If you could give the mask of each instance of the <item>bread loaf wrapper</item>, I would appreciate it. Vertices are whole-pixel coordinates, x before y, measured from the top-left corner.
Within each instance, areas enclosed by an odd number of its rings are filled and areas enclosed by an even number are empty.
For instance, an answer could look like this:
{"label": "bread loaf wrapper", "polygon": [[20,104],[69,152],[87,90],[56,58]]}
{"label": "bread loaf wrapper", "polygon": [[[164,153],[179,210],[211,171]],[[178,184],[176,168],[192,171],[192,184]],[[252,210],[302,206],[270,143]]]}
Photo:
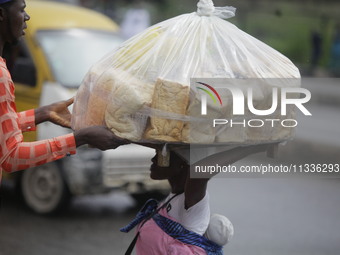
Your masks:
{"label": "bread loaf wrapper", "polygon": [[[72,128],[77,129],[87,126],[103,124],[108,126],[117,136],[135,141],[157,143],[169,142],[182,143],[209,143],[213,142],[245,144],[255,142],[275,141],[290,138],[293,132],[274,128],[268,132],[260,131],[256,128],[232,129],[228,131],[213,128],[211,123],[203,125],[204,121],[215,118],[232,118],[230,110],[231,104],[228,100],[222,107],[218,107],[212,103],[208,104],[208,116],[202,117],[200,113],[200,98],[195,88],[190,87],[190,78],[269,79],[277,79],[282,80],[282,84],[277,85],[267,84],[254,89],[256,95],[254,103],[260,109],[270,106],[270,96],[267,92],[274,86],[280,87],[300,85],[285,84],[286,80],[300,78],[299,70],[289,59],[274,49],[239,29],[231,23],[222,19],[214,11],[208,15],[200,11],[181,15],[159,23],[149,28],[125,42],[93,66],[84,80],[78,92],[73,111]],[[247,112],[245,118],[251,118]],[[280,116],[276,111],[273,116]]]}

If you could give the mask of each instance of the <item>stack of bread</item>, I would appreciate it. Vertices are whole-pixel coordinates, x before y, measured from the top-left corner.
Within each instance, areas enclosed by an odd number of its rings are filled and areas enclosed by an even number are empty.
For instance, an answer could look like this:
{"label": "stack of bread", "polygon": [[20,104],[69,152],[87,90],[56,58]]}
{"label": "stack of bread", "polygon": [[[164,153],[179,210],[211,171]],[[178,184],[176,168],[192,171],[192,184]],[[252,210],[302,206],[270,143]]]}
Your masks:
{"label": "stack of bread", "polygon": [[[220,106],[208,101],[206,117],[201,114],[201,97],[195,86],[190,86],[190,78],[202,78],[259,79],[255,83],[244,85],[241,89],[245,92],[250,86],[253,90],[253,104],[256,109],[270,109],[272,102],[271,88],[299,86],[299,82],[291,82],[300,78],[299,71],[288,58],[260,41],[242,31],[232,24],[214,15],[203,15],[195,12],[170,19],[153,26],[129,40],[92,67],[79,89],[74,106],[72,124],[74,129],[94,125],[105,125],[117,135],[135,142],[168,143],[199,143],[204,144],[219,143],[246,144],[285,140],[291,137],[294,129],[280,126],[260,128],[235,126],[213,127],[212,119],[233,119],[231,94],[226,91],[220,91],[224,103]],[[257,119],[282,119],[279,109],[269,116],[256,116]],[[295,119],[294,112],[290,111],[284,118]],[[247,120],[253,117],[247,110],[243,119]],[[271,79],[280,82],[266,82]]]}

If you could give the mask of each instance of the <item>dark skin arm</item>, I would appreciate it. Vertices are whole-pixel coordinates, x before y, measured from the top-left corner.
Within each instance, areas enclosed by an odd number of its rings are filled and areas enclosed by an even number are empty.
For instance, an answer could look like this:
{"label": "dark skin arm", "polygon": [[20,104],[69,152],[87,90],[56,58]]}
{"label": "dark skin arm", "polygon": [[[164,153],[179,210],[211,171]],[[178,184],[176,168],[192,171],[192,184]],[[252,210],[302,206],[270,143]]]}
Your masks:
{"label": "dark skin arm", "polygon": [[[102,150],[115,149],[121,145],[128,144],[129,141],[120,138],[114,135],[110,130],[103,126],[93,126],[81,129],[74,132],[74,135],[76,143],[76,147],[86,144],[88,144],[92,147]],[[45,121],[49,121],[55,124],[63,127],[70,128],[71,114],[67,108],[74,102],[74,98],[70,98],[70,99],[63,101],[58,102],[45,106],[40,107],[35,110],[35,124],[37,125]]]}
{"label": "dark skin arm", "polygon": [[35,124],[37,125],[43,122],[48,121],[49,121],[55,124],[63,127],[70,128],[71,117],[71,113],[69,112],[68,107],[69,106],[74,102],[74,98],[70,98],[70,99],[63,101],[58,102],[45,106],[40,107],[34,110],[35,112]]}
{"label": "dark skin arm", "polygon": [[92,126],[85,128],[81,129],[74,132],[75,142],[76,140],[76,146],[78,147],[85,144],[89,144],[92,147],[97,148],[101,150],[114,149],[120,146],[121,145],[127,144],[130,142],[126,140],[118,137],[112,133],[109,129],[103,126]]}

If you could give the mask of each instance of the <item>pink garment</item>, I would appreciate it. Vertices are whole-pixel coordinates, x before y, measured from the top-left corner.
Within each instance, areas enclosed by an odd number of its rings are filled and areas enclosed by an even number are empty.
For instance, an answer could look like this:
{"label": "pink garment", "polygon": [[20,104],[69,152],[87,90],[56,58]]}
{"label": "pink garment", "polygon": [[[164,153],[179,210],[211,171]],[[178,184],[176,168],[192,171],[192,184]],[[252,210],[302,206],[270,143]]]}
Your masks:
{"label": "pink garment", "polygon": [[[136,249],[137,255],[206,255],[205,250],[199,247],[192,245],[185,244],[173,238],[168,235],[151,219],[144,224],[140,230],[140,234],[137,241],[136,245]],[[167,213],[165,208],[158,212],[163,216],[177,222],[175,219],[170,217]]]}

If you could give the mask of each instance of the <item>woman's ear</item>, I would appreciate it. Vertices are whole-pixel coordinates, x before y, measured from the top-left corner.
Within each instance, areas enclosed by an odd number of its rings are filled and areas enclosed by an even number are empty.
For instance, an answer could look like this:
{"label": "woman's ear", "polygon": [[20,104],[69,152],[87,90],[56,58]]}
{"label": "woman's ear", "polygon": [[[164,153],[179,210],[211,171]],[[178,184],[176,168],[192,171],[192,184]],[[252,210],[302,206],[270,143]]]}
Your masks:
{"label": "woman's ear", "polygon": [[178,168],[182,165],[182,161],[180,157],[173,151],[171,151],[170,156],[170,166],[173,167]]}

